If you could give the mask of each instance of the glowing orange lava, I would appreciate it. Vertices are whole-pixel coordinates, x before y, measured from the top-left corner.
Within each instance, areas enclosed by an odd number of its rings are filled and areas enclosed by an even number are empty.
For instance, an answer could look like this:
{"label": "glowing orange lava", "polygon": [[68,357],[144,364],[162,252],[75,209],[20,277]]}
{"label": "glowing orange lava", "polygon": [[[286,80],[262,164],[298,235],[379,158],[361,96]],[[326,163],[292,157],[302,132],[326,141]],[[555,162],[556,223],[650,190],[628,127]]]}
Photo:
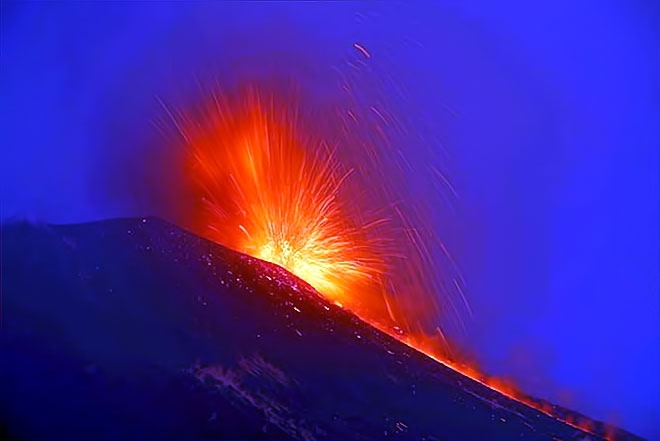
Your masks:
{"label": "glowing orange lava", "polygon": [[[417,296],[424,275],[408,268],[421,266],[418,247],[397,236],[409,237],[389,219],[375,216],[353,202],[358,199],[355,186],[350,187],[352,170],[344,169],[329,146],[305,133],[297,118],[295,107],[261,95],[253,88],[233,97],[217,96],[193,119],[180,126],[189,148],[188,172],[204,201],[205,209],[199,213],[194,227],[201,234],[218,243],[284,267],[310,284],[340,307],[345,307],[381,330],[443,363],[507,395],[515,396],[512,386],[496,379],[488,379],[472,366],[447,360],[447,342],[439,328],[437,336],[427,333],[416,322],[418,312],[410,313],[391,295],[402,291],[407,298]],[[416,306],[417,310],[434,308],[433,293],[423,293],[427,301]],[[402,266],[393,246],[409,252]],[[389,274],[396,269],[408,269],[405,274]]]}
{"label": "glowing orange lava", "polygon": [[[509,382],[486,376],[471,364],[451,358],[447,340],[439,326],[432,333],[422,325],[422,316],[439,316],[438,294],[427,247],[417,228],[385,194],[384,206],[373,209],[363,202],[369,198],[368,186],[386,187],[387,176],[346,167],[332,147],[305,130],[295,104],[255,89],[247,89],[235,95],[216,95],[195,114],[180,118],[176,124],[186,144],[186,171],[198,198],[203,201],[203,209],[196,213],[191,228],[199,234],[228,247],[279,265],[303,279],[336,304],[348,309],[375,327],[436,360],[489,387],[552,416],[555,412],[547,403],[526,397]],[[587,430],[592,428],[564,418],[565,422]]]}
{"label": "glowing orange lava", "polygon": [[372,234],[386,219],[365,218],[365,213],[357,213],[346,194],[352,171],[342,167],[331,148],[321,141],[303,133],[296,118],[295,107],[280,104],[273,98],[263,98],[254,90],[248,90],[236,97],[215,97],[196,120],[181,127],[190,149],[188,171],[204,200],[205,207],[196,220],[196,229],[210,239],[229,247],[284,267],[312,285],[323,295],[350,308],[365,310],[370,297],[383,290],[382,276],[387,271],[386,241]]}

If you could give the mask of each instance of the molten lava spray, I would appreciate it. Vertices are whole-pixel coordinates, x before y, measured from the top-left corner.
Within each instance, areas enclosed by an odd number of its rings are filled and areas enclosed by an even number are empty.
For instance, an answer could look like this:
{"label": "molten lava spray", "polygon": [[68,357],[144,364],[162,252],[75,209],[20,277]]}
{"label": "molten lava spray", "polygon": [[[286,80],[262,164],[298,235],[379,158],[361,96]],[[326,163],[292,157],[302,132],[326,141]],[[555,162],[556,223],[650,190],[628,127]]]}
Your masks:
{"label": "molten lava spray", "polygon": [[208,238],[245,253],[282,266],[309,283],[331,300],[349,304],[355,293],[382,288],[381,277],[387,271],[382,243],[371,234],[381,220],[370,223],[360,220],[343,186],[352,173],[340,164],[329,146],[305,133],[298,124],[294,111],[267,97],[260,97],[253,89],[234,99],[214,97],[213,103],[200,125],[188,124],[185,133],[190,147],[189,172],[202,193],[205,206],[198,220],[198,226]]}
{"label": "molten lava spray", "polygon": [[[425,309],[427,317],[438,316],[432,277],[425,281],[415,272],[425,265],[420,250],[401,216],[402,210],[390,201],[373,202],[382,182],[368,182],[364,167],[350,167],[340,160],[337,149],[308,129],[298,111],[295,99],[285,100],[254,88],[247,88],[234,95],[215,95],[199,111],[197,115],[181,119],[177,125],[186,144],[186,171],[201,205],[191,226],[194,231],[223,245],[282,266],[309,283],[330,300],[351,310],[367,321],[400,334],[421,327],[420,322],[425,315],[411,309]],[[425,300],[424,306],[411,302],[417,292],[417,301]]]}
{"label": "molten lava spray", "polygon": [[[193,190],[196,208],[188,228],[209,239],[233,249],[282,266],[310,284],[320,293],[374,326],[442,363],[491,388],[588,432],[594,432],[587,422],[574,421],[546,402],[526,396],[505,380],[488,377],[464,359],[458,359],[437,321],[444,311],[452,311],[457,322],[462,323],[456,307],[443,308],[439,298],[451,304],[452,300],[432,252],[432,244],[447,252],[441,242],[431,243],[436,239],[428,218],[419,206],[405,206],[397,189],[405,183],[405,177],[391,175],[400,167],[387,168],[387,156],[379,155],[372,143],[361,141],[344,144],[342,150],[318,136],[312,124],[301,116],[296,99],[248,87],[235,94],[215,94],[193,114],[171,116],[184,142],[185,174]],[[461,288],[460,275],[448,283],[458,291],[469,310]],[[382,119],[384,115],[376,109],[375,113]]]}

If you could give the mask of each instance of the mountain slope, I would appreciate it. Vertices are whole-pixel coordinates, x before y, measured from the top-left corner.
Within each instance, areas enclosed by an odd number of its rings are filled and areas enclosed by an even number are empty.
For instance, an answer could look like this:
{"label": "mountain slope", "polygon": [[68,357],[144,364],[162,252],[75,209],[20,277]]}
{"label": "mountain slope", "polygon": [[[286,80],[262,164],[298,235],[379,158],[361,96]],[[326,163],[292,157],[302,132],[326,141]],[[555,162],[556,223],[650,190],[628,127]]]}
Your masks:
{"label": "mountain slope", "polygon": [[[159,220],[149,219],[119,219],[78,225],[56,226],[15,223],[2,226],[2,325],[0,345],[0,377],[2,381],[0,421],[7,437],[25,439],[248,439],[526,440],[582,440],[594,437],[506,397],[438,363],[358,320],[351,314],[324,300],[307,284],[278,267],[221,247]],[[620,431],[621,439],[638,439]]]}

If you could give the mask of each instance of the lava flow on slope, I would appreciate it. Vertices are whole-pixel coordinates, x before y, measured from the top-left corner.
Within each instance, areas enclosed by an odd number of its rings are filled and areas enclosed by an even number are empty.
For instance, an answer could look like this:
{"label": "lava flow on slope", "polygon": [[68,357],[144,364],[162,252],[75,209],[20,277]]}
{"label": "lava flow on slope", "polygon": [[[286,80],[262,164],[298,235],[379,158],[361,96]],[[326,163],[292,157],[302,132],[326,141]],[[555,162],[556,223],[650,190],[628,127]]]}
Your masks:
{"label": "lava flow on slope", "polygon": [[[85,224],[58,226],[18,223],[2,225],[2,327],[0,331],[0,376],[3,386],[0,402],[0,434],[7,439],[341,439],[428,440],[458,441],[475,439],[544,441],[600,439],[501,394],[447,367],[369,325],[322,296],[308,284],[281,268],[203,239],[156,218],[111,220]],[[638,437],[613,429],[617,439],[636,441]]]}
{"label": "lava flow on slope", "polygon": [[[330,300],[348,309],[370,323],[402,337],[424,336],[443,357],[448,355],[449,346],[442,330],[436,323],[443,305],[437,300],[442,292],[430,245],[422,235],[431,229],[419,221],[389,190],[401,185],[381,173],[382,160],[376,150],[361,143],[359,151],[352,145],[341,148],[329,144],[315,133],[301,117],[296,99],[250,87],[233,94],[215,94],[193,114],[183,114],[174,120],[184,146],[186,173],[197,205],[185,226],[200,235],[230,248],[279,265],[306,281]],[[367,150],[367,160],[357,153]]]}
{"label": "lava flow on slope", "polygon": [[[360,142],[347,142],[343,149],[327,144],[301,115],[295,99],[250,87],[233,94],[212,93],[210,99],[193,113],[172,116],[182,141],[187,176],[198,204],[187,227],[201,236],[230,248],[281,266],[307,282],[328,299],[347,309],[376,328],[490,388],[591,433],[605,434],[605,427],[596,427],[589,421],[527,396],[509,382],[489,377],[464,359],[458,358],[439,322],[448,309],[443,303],[451,302],[434,255],[439,250],[446,251],[417,206],[408,206],[393,196],[393,188],[406,186],[380,169],[397,168],[384,163],[377,147]],[[456,279],[453,279],[463,300],[467,302]],[[389,148],[385,139],[382,148]]]}

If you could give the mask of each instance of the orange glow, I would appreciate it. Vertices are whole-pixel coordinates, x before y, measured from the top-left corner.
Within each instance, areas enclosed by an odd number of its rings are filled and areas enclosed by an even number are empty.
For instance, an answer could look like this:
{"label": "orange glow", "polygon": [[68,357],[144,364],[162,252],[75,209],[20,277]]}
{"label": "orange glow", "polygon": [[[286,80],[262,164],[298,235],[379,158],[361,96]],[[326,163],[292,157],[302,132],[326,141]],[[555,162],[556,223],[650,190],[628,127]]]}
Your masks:
{"label": "orange glow", "polygon": [[[202,205],[188,227],[200,235],[228,247],[282,266],[308,283],[340,308],[345,308],[375,327],[443,364],[509,397],[525,403],[555,418],[555,410],[548,403],[525,396],[510,382],[487,376],[472,364],[450,357],[450,346],[439,326],[432,332],[424,327],[424,317],[439,317],[441,309],[436,300],[442,293],[434,276],[428,245],[421,236],[419,225],[388,198],[387,181],[394,180],[378,171],[346,167],[334,148],[307,131],[294,103],[251,89],[232,96],[215,96],[194,115],[183,116],[176,124],[185,143],[185,173]],[[593,426],[570,420],[568,416],[563,421],[592,433]],[[458,281],[452,283],[463,297]],[[363,161],[378,166],[378,159]],[[375,209],[367,202],[382,202]],[[373,198],[372,187],[380,197]],[[374,153],[367,150],[367,159]]]}
{"label": "orange glow", "polygon": [[329,146],[304,134],[296,121],[295,108],[278,104],[272,99],[263,99],[252,89],[236,98],[215,97],[211,105],[204,110],[201,123],[190,123],[181,128],[190,148],[188,171],[204,200],[205,207],[196,220],[195,230],[212,240],[242,252],[282,266],[309,283],[336,304],[358,307],[365,302],[354,298],[354,293],[369,291],[372,296],[382,288],[382,278],[387,266],[382,241],[375,240],[370,232],[385,219],[366,219],[358,217],[346,194],[345,182],[351,178],[351,170],[344,169]]}

